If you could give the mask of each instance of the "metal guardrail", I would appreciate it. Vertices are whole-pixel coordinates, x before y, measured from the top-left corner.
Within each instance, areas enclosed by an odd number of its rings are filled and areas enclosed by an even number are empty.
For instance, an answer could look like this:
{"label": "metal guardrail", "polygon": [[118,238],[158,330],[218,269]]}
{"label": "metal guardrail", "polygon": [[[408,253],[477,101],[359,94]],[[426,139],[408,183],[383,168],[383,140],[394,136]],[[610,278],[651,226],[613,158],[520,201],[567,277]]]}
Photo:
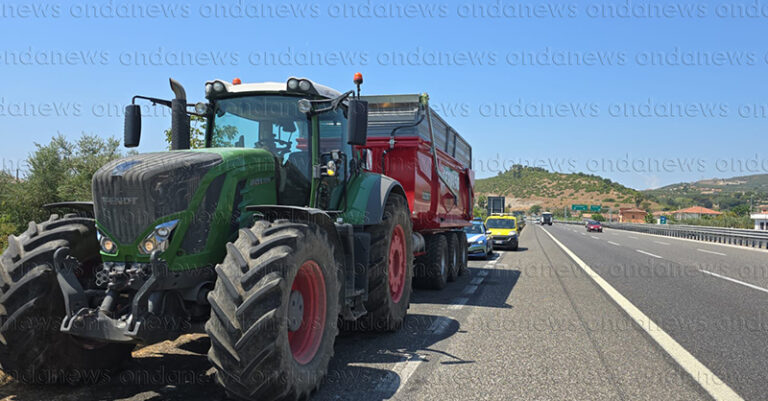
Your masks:
{"label": "metal guardrail", "polygon": [[[603,227],[666,236],[696,240],[700,241],[734,245],[762,249],[768,249],[768,232],[764,232],[746,229],[723,228],[703,226],[681,225],[638,224],[628,223],[607,223],[603,222]],[[584,225],[584,222],[572,221],[555,221],[555,223],[565,224]]]}

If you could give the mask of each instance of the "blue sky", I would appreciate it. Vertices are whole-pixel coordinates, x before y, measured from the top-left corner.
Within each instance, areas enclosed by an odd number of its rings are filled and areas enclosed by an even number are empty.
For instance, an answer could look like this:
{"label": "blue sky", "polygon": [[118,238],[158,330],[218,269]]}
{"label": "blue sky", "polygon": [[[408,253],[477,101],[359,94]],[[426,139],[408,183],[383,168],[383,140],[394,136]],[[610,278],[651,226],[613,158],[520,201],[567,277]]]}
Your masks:
{"label": "blue sky", "polygon": [[[605,1],[594,2],[442,1],[410,2],[257,2],[253,1],[187,2],[46,2],[31,10],[32,2],[19,1],[0,5],[0,113],[3,138],[0,154],[5,170],[17,164],[39,144],[59,133],[74,139],[84,133],[122,137],[122,109],[135,94],[170,98],[168,76],[185,84],[190,101],[202,100],[205,79],[240,77],[244,82],[281,81],[292,75],[304,76],[341,90],[351,89],[354,71],[365,75],[365,94],[429,92],[433,107],[473,145],[477,177],[489,176],[516,162],[562,171],[595,173],[639,189],[698,179],[768,173],[765,133],[768,122],[768,45],[768,2]],[[145,115],[141,152],[163,149],[162,130],[170,125],[169,112],[158,108],[155,116]],[[175,18],[148,4],[178,11]],[[211,16],[214,11],[228,18]]]}

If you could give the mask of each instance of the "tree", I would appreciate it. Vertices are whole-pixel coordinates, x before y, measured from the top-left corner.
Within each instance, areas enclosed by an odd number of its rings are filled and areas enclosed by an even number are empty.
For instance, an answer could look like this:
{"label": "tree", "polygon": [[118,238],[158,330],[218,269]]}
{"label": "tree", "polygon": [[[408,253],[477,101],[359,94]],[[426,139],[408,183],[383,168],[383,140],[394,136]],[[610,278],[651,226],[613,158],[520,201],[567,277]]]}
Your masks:
{"label": "tree", "polygon": [[27,158],[29,169],[24,178],[18,181],[10,177],[0,177],[0,245],[5,246],[7,235],[18,232],[25,228],[30,220],[40,221],[48,218],[48,212],[42,209],[43,204],[65,201],[87,201],[92,199],[91,182],[94,172],[110,161],[123,156],[119,149],[119,141],[114,138],[105,139],[94,135],[83,134],[74,144],[61,135],[52,138],[47,145],[36,144],[36,151]]}
{"label": "tree", "polygon": [[647,213],[645,216],[645,222],[649,224],[655,224],[655,218],[652,213]]}
{"label": "tree", "polygon": [[641,192],[636,192],[633,197],[634,202],[636,207],[640,207],[640,205],[645,199],[645,197],[643,193]]}
{"label": "tree", "polygon": [[541,206],[537,204],[538,205],[534,205],[529,208],[529,214],[534,215],[536,215],[540,213],[542,209],[542,207]]}
{"label": "tree", "polygon": [[487,216],[487,212],[486,209],[478,207],[474,207],[473,212],[474,218],[480,218],[484,221]]}
{"label": "tree", "polygon": [[[190,118],[190,149],[200,149],[205,147],[205,134],[207,123],[204,117],[192,115]],[[171,128],[165,129],[165,136],[169,151],[170,150],[172,135]]]}
{"label": "tree", "polygon": [[750,214],[751,210],[750,206],[747,204],[741,204],[732,208],[731,211],[738,216],[747,216]]}
{"label": "tree", "polygon": [[593,213],[592,215],[592,219],[599,222],[603,222],[606,220],[604,216],[602,214],[598,213]]}
{"label": "tree", "polygon": [[478,196],[477,201],[478,206],[483,209],[486,209],[487,203],[487,198],[486,196],[481,194],[481,195]]}

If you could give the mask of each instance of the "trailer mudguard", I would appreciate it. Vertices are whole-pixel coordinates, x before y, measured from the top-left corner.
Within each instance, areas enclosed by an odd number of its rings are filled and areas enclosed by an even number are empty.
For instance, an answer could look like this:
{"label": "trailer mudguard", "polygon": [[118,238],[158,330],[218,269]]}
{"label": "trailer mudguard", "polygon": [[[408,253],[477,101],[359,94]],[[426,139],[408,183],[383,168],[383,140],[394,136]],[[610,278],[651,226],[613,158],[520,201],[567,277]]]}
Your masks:
{"label": "trailer mudguard", "polygon": [[386,202],[390,194],[395,193],[400,195],[407,199],[405,191],[399,182],[387,176],[379,174],[365,172],[355,176],[349,184],[347,196],[347,206],[343,216],[345,222],[355,225],[373,225],[381,223]]}

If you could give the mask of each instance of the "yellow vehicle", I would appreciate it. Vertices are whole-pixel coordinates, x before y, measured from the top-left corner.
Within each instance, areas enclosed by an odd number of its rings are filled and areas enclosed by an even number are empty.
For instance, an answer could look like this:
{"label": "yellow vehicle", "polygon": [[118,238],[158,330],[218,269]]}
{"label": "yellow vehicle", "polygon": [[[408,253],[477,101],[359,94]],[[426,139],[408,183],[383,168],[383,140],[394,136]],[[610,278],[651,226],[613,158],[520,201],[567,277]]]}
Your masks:
{"label": "yellow vehicle", "polygon": [[519,245],[518,237],[519,233],[517,221],[516,217],[510,214],[495,214],[486,218],[485,224],[487,228],[491,233],[491,238],[494,248],[498,249],[500,248],[509,249],[516,251]]}

